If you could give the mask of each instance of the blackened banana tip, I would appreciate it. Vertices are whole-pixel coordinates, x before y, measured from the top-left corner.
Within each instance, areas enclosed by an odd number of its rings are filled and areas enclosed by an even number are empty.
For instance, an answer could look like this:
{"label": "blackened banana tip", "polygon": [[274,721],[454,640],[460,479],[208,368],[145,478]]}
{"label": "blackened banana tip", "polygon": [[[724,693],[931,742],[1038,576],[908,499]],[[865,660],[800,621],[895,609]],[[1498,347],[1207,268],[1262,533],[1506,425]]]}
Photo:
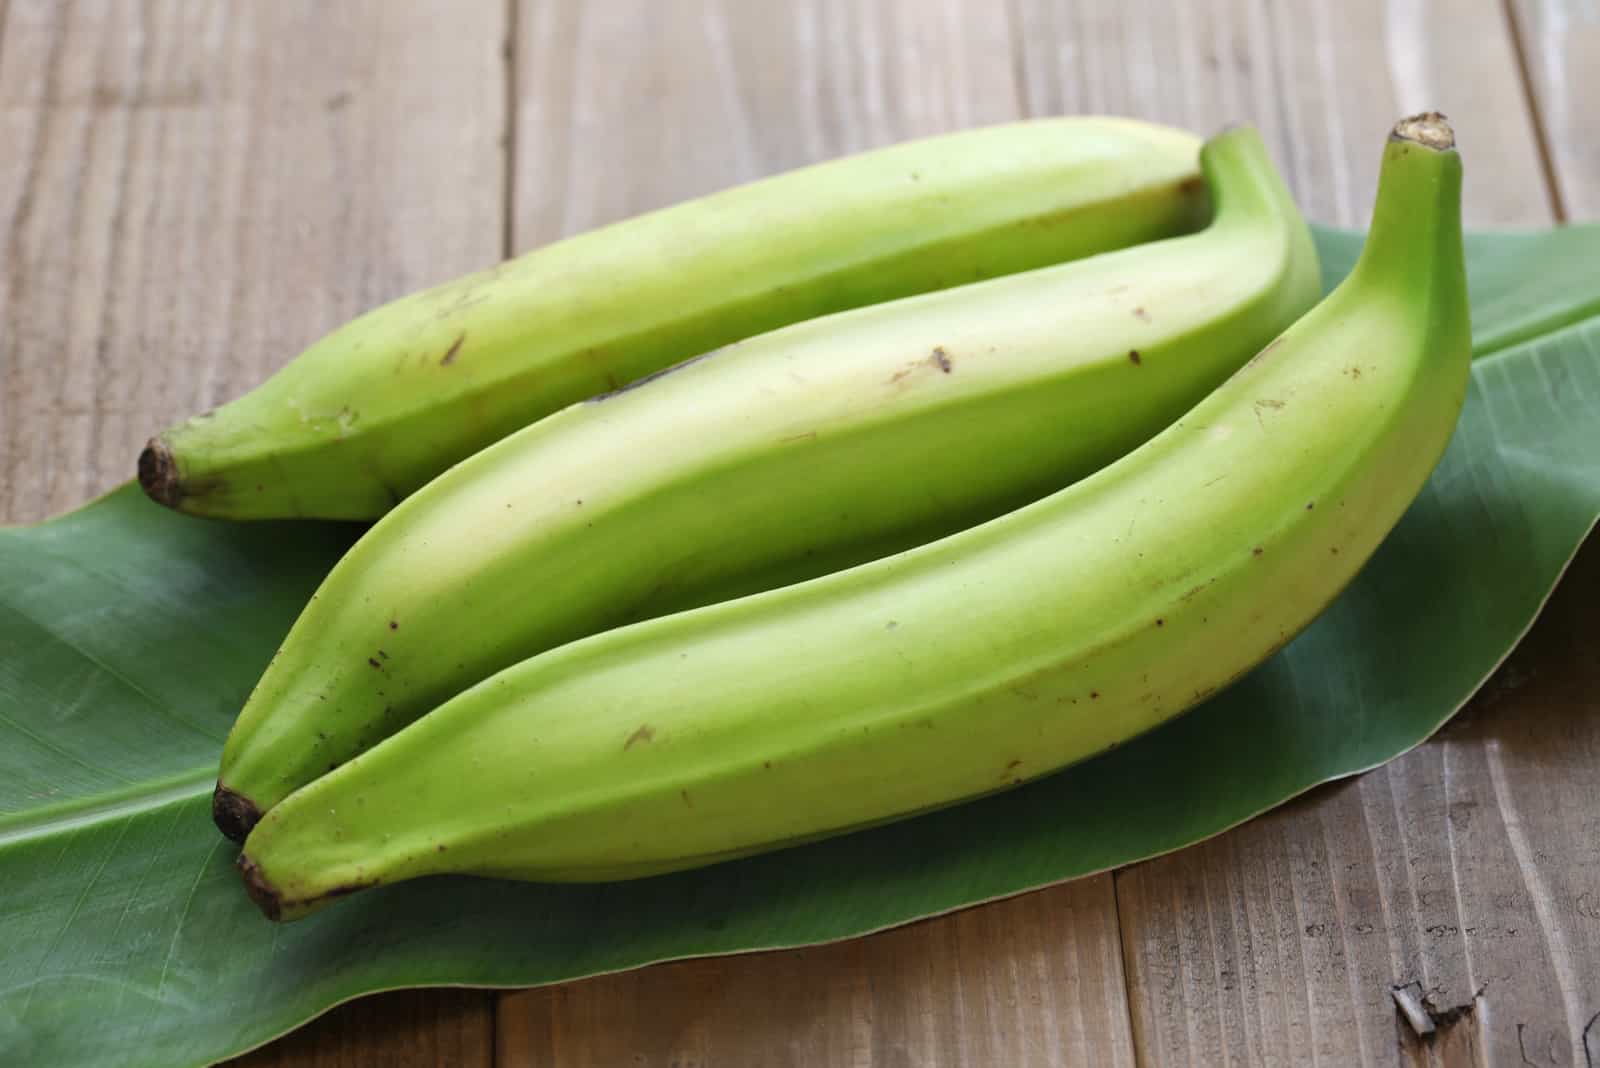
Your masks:
{"label": "blackened banana tip", "polygon": [[255,803],[218,782],[214,792],[212,809],[214,822],[220,831],[231,840],[242,843],[261,817],[261,812]]}
{"label": "blackened banana tip", "polygon": [[139,483],[146,494],[153,500],[169,508],[177,508],[183,494],[175,460],[169,447],[159,437],[150,439],[138,458],[137,470]]}
{"label": "blackened banana tip", "polygon": [[262,874],[258,865],[245,854],[241,854],[236,862],[247,893],[251,899],[260,909],[266,918],[273,921],[281,920],[281,906],[279,894]]}

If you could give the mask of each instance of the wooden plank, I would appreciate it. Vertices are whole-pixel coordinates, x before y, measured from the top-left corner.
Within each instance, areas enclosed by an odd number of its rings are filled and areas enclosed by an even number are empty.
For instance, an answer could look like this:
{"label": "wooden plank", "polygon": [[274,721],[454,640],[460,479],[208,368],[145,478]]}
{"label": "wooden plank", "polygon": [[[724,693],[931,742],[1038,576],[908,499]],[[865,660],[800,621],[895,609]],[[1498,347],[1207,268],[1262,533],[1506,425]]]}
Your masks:
{"label": "wooden plank", "polygon": [[[1600,628],[1592,608],[1600,594],[1600,539],[1590,539],[1537,626],[1482,694],[1430,744],[1356,780],[1333,786],[1201,846],[1120,872],[1117,881],[1141,1061],[1162,1064],[1396,1064],[1451,1063],[1585,1065],[1600,1055],[1600,783],[1593,770],[1600,765],[1600,663],[1592,655]],[[1436,1010],[1466,1009],[1427,1046],[1414,1040],[1395,1010],[1391,988],[1415,982]],[[1440,1045],[1452,1045],[1457,1061],[1440,1056]]]}
{"label": "wooden plank", "polygon": [[[613,0],[605,4],[527,0],[518,13],[515,246],[519,249],[762,175],[907,138],[1018,117],[1013,42],[1004,5],[901,0],[869,5],[839,0],[754,5],[737,0]],[[1132,1057],[1109,876],[836,947],[680,964],[502,998],[497,1054],[502,1064],[882,1064],[927,1063],[1130,1064]]]}
{"label": "wooden plank", "polygon": [[1258,125],[1308,215],[1323,222],[1358,226],[1368,218],[1382,142],[1396,117],[1433,108],[1454,117],[1467,168],[1463,210],[1469,225],[1532,224],[1548,220],[1550,211],[1515,60],[1498,0],[1314,0],[1288,5],[1259,0],[1215,0],[1175,5],[1162,0],[1017,0],[1024,60],[1026,106],[1031,114],[1086,112],[1127,113],[1208,133],[1228,122],[1248,121]]}
{"label": "wooden plank", "polygon": [[[498,1],[424,0],[234,5],[10,0],[0,28],[0,311],[0,521],[23,522],[70,507],[130,476],[143,439],[162,425],[246,390],[315,337],[372,304],[498,259],[501,244],[504,6]],[[246,1058],[249,1065],[491,1064],[493,994],[454,992],[391,995],[357,1002]]]}
{"label": "wooden plank", "polygon": [[[1523,1045],[1534,1063],[1582,1063],[1573,1023],[1587,1005],[1576,991],[1597,986],[1580,961],[1596,961],[1577,902],[1595,849],[1555,820],[1551,804],[1593,814],[1600,805],[1579,761],[1553,780],[1539,765],[1572,743],[1583,679],[1577,662],[1535,638],[1526,647],[1567,690],[1519,697],[1492,729],[1452,728],[1442,739],[1380,771],[1310,797],[1200,847],[1117,874],[1117,889],[1139,1060],[1159,1064],[1519,1063]],[[1354,225],[1368,217],[1383,132],[1398,114],[1433,106],[1455,115],[1468,174],[1464,209],[1470,223],[1546,224],[1552,212],[1503,11],[1493,0],[1283,5],[1237,0],[1175,8],[1137,0],[1083,4],[1021,0],[1026,94],[1032,110],[1121,110],[1204,129],[1241,117],[1259,125],[1310,217]],[[1467,1006],[1424,1044],[1400,1024],[1390,988],[1414,980],[1436,1010]],[[1532,724],[1522,760],[1511,766],[1501,739],[1516,721]],[[1579,577],[1562,594],[1570,616],[1582,599]],[[1515,662],[1496,678],[1503,689],[1519,678]]]}
{"label": "wooden plank", "polygon": [[1110,880],[1088,879],[860,939],[809,949],[674,963],[505,997],[498,1011],[498,1064],[503,1068],[681,1065],[1132,1065]]}
{"label": "wooden plank", "polygon": [[1536,107],[1536,118],[1543,142],[1561,219],[1592,220],[1600,217],[1600,138],[1595,135],[1594,102],[1600,98],[1600,3],[1592,0],[1559,3],[1507,0],[1508,16]]}
{"label": "wooden plank", "polygon": [[231,1068],[352,1068],[369,1065],[384,1068],[487,1067],[494,1064],[494,997],[487,991],[444,988],[398,991],[361,998],[336,1008],[307,1025],[258,1050],[225,1063]]}
{"label": "wooden plank", "polygon": [[0,519],[23,522],[70,507],[130,477],[143,440],[166,424],[243,392],[324,331],[384,299],[495,261],[501,252],[504,6],[501,0],[262,4],[13,1],[0,47],[0,389]]}
{"label": "wooden plank", "polygon": [[519,249],[781,170],[917,136],[1018,117],[1008,25],[1001,5],[967,5],[958,0],[904,0],[868,5],[842,0],[757,5],[734,0],[614,0],[600,5],[560,0],[524,0],[519,18],[516,245]]}

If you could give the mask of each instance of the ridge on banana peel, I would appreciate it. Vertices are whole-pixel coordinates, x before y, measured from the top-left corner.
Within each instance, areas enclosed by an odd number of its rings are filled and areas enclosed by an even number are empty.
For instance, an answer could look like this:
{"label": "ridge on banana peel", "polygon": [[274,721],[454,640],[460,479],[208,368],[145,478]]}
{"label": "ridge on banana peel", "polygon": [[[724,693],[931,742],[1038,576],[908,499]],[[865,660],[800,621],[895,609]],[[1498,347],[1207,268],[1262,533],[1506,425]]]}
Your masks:
{"label": "ridge on banana peel", "polygon": [[1173,717],[1249,670],[1304,628],[1358,571],[1423,486],[1450,438],[1468,385],[1470,337],[1459,217],[1460,165],[1448,124],[1432,113],[1401,122],[1385,149],[1370,237],[1354,271],[1336,291],[1167,430],[1089,478],[1003,517],[913,550],[798,585],[611,631],[537,656],[480,684],[274,808],[249,836],[239,863],[248,889],[267,916],[290,920],[326,904],[334,894],[440,872],[539,880],[606,880],[671,871],[891,820],[1011,786],[1104,751]]}
{"label": "ridge on banana peel", "polygon": [[490,269],[393,301],[330,332],[249,393],[153,437],[137,462],[140,483],[154,500],[183,511],[217,518],[375,519],[457,461],[560,408],[723,344],[828,313],[999,276],[1191,231],[1204,220],[1204,192],[1195,163],[1200,140],[1184,131],[1117,117],[1074,117],[1023,121],[921,139],[776,175],[561,240]]}
{"label": "ridge on banana peel", "polygon": [[294,626],[248,700],[225,745],[214,804],[216,822],[226,835],[241,840],[261,811],[469,686],[529,656],[610,627],[797,581],[901,550],[1010,511],[1102,466],[1166,426],[1316,301],[1321,281],[1311,236],[1254,130],[1239,127],[1208,142],[1201,155],[1219,210],[1202,233],[803,323],[733,346],[623,391],[561,411],[461,463],[380,521],[337,564]]}

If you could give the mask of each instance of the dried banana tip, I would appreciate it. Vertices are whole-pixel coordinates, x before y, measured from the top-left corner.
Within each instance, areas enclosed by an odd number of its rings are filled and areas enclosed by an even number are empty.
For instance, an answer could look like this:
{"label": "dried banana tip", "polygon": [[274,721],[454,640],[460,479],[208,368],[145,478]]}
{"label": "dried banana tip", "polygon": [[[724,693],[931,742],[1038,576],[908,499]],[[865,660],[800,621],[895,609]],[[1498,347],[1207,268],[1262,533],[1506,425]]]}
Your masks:
{"label": "dried banana tip", "polygon": [[138,480],[145,493],[153,500],[169,508],[176,508],[183,494],[175,460],[169,447],[159,438],[151,438],[139,456],[137,467]]}
{"label": "dried banana tip", "polygon": [[1449,150],[1455,148],[1455,139],[1453,130],[1445,116],[1437,111],[1429,111],[1405,118],[1396,124],[1391,135],[1391,139],[1413,142],[1438,151]]}

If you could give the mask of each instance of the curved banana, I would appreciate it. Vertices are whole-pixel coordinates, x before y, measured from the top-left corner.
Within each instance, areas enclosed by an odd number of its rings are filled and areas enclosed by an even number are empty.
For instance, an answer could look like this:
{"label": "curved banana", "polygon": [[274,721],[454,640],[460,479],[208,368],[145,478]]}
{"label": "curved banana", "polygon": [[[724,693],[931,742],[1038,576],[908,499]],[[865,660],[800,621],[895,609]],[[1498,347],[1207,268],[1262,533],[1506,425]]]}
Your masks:
{"label": "curved banana", "polygon": [[186,512],[224,518],[377,518],[450,465],[559,408],[723,344],[820,315],[1055,263],[1193,230],[1203,221],[1204,191],[1195,166],[1199,139],[1171,128],[1112,118],[1062,118],[1015,123],[919,140],[779,175],[575,236],[487,270],[390,303],[328,334],[250,393],[153,438],[138,460],[140,482],[153,499]]}
{"label": "curved banana", "polygon": [[249,890],[269,916],[292,919],[349,890],[433,873],[458,872],[536,880],[606,880],[674,870],[872,824],[1000,789],[1099,753],[1172,717],[1246,672],[1308,624],[1354,575],[1418,493],[1449,440],[1468,384],[1470,336],[1459,219],[1460,166],[1448,125],[1431,114],[1400,123],[1385,152],[1372,232],[1356,270],[1340,288],[1168,429],[1123,459],[1028,507],[914,550],[805,583],[612,631],[543,654],[489,679],[274,808],[248,838],[240,863]]}
{"label": "curved banana", "polygon": [[1317,300],[1319,267],[1309,233],[1254,131],[1240,128],[1208,142],[1202,158],[1220,209],[1213,224],[1200,234],[802,323],[723,350],[644,384],[558,413],[465,461],[385,516],[335,568],[290,633],[241,713],[224,749],[214,811],[223,832],[241,839],[260,811],[474,683],[537,652],[617,625],[807,578],[924,542],[1035,500],[1123,454],[1172,421]]}

